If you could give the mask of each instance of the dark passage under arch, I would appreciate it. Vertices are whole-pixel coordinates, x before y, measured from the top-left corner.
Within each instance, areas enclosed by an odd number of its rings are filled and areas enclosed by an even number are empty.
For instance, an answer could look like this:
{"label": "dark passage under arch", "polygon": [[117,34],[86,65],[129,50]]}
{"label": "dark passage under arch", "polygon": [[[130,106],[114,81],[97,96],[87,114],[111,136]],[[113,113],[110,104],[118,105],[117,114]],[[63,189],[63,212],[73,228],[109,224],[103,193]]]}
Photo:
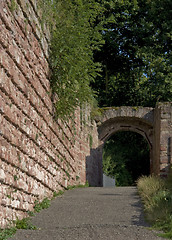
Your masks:
{"label": "dark passage under arch", "polygon": [[108,139],[106,141],[103,148],[103,171],[107,176],[111,176],[115,178],[117,186],[123,186],[134,185],[136,181],[140,176],[145,175],[150,175],[150,154],[149,145],[146,139],[141,135],[135,132],[127,131],[119,131],[114,134]]}

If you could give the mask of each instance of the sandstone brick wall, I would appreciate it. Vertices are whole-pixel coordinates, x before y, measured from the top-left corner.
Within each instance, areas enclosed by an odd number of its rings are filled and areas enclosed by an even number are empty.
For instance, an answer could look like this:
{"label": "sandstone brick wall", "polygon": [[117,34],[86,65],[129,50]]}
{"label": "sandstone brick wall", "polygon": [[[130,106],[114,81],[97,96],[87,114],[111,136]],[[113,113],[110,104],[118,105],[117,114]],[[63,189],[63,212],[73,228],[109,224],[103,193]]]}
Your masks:
{"label": "sandstone brick wall", "polygon": [[169,167],[172,163],[172,102],[169,102],[165,103],[159,103],[157,107],[159,111],[160,125],[159,123],[160,135],[159,134],[160,141],[160,171],[161,176],[166,176],[169,170]]}
{"label": "sandstone brick wall", "polygon": [[[96,126],[91,126],[91,122],[87,119],[87,125],[83,124],[80,119],[81,113],[77,108],[75,122],[64,123],[60,120],[54,122],[52,114],[52,104],[49,94],[50,90],[50,86],[48,78],[49,71],[48,62],[48,41],[49,35],[48,31],[43,33],[40,26],[38,13],[36,7],[36,1],[32,0],[16,0],[15,9],[10,10],[11,0],[1,0],[0,3],[0,227],[5,227],[13,220],[27,216],[27,211],[32,211],[35,200],[41,200],[45,197],[51,197],[54,191],[58,191],[70,185],[85,183],[86,179],[86,166],[85,159],[90,153],[90,140],[91,132],[96,130]],[[88,109],[85,115],[87,117],[89,112]]]}
{"label": "sandstone brick wall", "polygon": [[160,110],[157,105],[154,112],[154,126],[153,143],[153,152],[154,164],[152,164],[152,172],[158,175],[160,174]]}

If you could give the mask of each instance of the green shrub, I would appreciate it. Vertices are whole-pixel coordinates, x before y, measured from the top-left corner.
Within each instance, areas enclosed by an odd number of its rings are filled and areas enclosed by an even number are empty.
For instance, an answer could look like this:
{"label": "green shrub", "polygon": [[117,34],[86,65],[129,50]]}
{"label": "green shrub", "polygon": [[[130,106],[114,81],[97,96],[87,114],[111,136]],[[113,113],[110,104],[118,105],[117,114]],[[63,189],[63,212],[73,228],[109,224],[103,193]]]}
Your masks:
{"label": "green shrub", "polygon": [[144,203],[145,215],[146,220],[155,228],[161,230],[162,230],[166,233],[160,234],[163,238],[164,237],[172,238],[172,192],[171,185],[172,187],[171,180],[169,178],[165,180],[164,180],[157,176],[151,176],[147,177],[143,176],[137,182],[138,191]]}
{"label": "green shrub", "polygon": [[165,184],[166,188],[170,190],[171,193],[172,191],[172,164],[170,167],[168,176],[165,182]]}
{"label": "green shrub", "polygon": [[[156,224],[159,222],[166,221],[167,217],[172,210],[172,200],[171,202],[172,197],[171,193],[165,190],[155,193],[157,194],[153,196],[152,197],[152,201],[151,199],[150,204],[148,205],[146,210],[147,214],[147,220],[150,222],[156,222]],[[149,209],[148,207],[149,206]]]}
{"label": "green shrub", "polygon": [[141,196],[145,204],[147,204],[151,203],[152,199],[152,195],[153,196],[159,191],[165,189],[165,185],[164,181],[157,176],[143,176],[139,178],[137,182],[137,185],[139,193]]}

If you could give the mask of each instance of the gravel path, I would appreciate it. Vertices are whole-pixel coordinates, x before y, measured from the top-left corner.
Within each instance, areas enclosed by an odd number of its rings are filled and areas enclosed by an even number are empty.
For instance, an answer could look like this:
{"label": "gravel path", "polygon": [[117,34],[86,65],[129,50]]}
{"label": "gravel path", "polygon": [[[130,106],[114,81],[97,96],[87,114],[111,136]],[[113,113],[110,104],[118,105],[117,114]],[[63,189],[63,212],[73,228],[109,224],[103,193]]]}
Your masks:
{"label": "gravel path", "polygon": [[148,229],[148,225],[144,221],[142,207],[135,187],[118,187],[114,188],[92,188],[76,189],[65,192],[66,193],[52,201],[51,206],[47,209],[42,211],[32,219],[33,224],[37,226],[40,230],[18,230],[15,236],[9,239],[14,240],[79,240],[85,240],[92,239],[97,240],[101,239],[108,240],[157,240],[164,239],[157,236],[156,233]]}

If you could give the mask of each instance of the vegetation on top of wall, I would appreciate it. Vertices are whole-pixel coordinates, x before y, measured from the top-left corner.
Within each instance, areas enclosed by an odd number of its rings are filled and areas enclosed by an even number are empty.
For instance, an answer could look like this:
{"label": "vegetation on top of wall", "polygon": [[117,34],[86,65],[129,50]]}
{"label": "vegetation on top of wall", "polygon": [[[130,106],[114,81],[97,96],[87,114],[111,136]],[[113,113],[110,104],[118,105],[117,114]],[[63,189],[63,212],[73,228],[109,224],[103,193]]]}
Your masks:
{"label": "vegetation on top of wall", "polygon": [[98,50],[103,43],[101,32],[101,26],[95,23],[101,15],[102,9],[101,5],[93,0],[88,1],[84,0],[60,0],[56,1],[46,0],[39,0],[39,5],[42,12],[42,25],[48,25],[51,33],[50,48],[50,56],[49,60],[50,64],[51,74],[50,80],[53,94],[52,97],[55,108],[55,117],[60,117],[64,118],[69,115],[79,106],[85,102],[92,102],[94,94],[90,86],[90,82],[93,82],[100,70],[100,65],[93,60],[93,54],[94,50]]}
{"label": "vegetation on top of wall", "polygon": [[[39,0],[39,5],[41,9],[43,26],[48,25],[51,33],[50,50],[51,85],[53,92],[53,100],[56,111],[55,112],[55,117],[68,116],[83,102],[91,102],[96,91],[99,106],[119,106],[123,105],[135,106],[139,105],[144,106],[155,106],[156,101],[169,101],[171,98],[171,86],[170,50],[169,46],[170,38],[170,27],[171,16],[167,10],[171,4],[169,0],[161,1],[147,1],[139,0],[131,1],[127,0],[123,1],[103,0]],[[157,16],[162,18],[162,24],[157,23]],[[159,11],[160,7],[162,11],[160,15]],[[95,108],[92,115],[94,116]]]}

